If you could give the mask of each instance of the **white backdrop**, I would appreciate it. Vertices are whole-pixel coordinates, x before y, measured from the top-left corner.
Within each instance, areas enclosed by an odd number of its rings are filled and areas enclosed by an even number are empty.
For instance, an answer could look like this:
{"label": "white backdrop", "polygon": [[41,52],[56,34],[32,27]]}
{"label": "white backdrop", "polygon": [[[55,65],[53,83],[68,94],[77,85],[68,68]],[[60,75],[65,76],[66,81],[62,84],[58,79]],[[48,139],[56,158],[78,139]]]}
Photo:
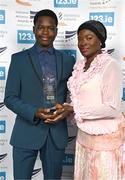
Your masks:
{"label": "white backdrop", "polygon": [[[123,0],[0,0],[0,180],[13,180],[12,165],[12,157],[11,146],[9,145],[9,141],[14,122],[15,115],[4,106],[3,102],[5,85],[12,52],[13,53],[24,50],[26,48],[30,47],[34,44],[35,40],[32,30],[33,23],[32,22],[34,16],[36,12],[42,9],[47,8],[54,10],[58,17],[59,21],[58,31],[58,35],[56,39],[54,44],[56,48],[72,55],[76,57],[76,60],[82,58],[77,48],[77,40],[76,31],[79,25],[86,20],[93,19],[101,21],[106,27],[108,31],[108,37],[106,43],[107,47],[106,48],[107,51],[112,52],[112,56],[120,63],[123,70],[124,79],[123,86],[124,93],[123,94],[123,109],[124,111],[125,93],[125,50],[125,42],[124,38],[125,34],[125,1]],[[73,168],[74,152],[74,145],[75,141],[76,129],[69,125],[69,144],[66,150],[66,153],[64,161],[64,167],[63,176],[65,180],[66,177],[72,177]],[[42,179],[42,173],[41,164],[38,157],[33,173],[33,179],[38,180]]]}

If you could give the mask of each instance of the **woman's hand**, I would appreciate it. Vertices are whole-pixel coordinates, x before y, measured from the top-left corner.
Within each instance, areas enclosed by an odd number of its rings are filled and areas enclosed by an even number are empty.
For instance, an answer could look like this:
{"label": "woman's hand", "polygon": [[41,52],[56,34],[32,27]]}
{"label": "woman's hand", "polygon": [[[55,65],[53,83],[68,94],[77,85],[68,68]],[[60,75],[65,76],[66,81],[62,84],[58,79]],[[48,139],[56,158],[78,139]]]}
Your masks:
{"label": "woman's hand", "polygon": [[70,105],[66,103],[62,105],[63,104],[59,104],[57,103],[55,107],[56,107],[56,111],[54,112],[52,117],[48,118],[43,122],[48,123],[52,123],[52,124],[64,119],[71,113],[73,112],[73,107]]}

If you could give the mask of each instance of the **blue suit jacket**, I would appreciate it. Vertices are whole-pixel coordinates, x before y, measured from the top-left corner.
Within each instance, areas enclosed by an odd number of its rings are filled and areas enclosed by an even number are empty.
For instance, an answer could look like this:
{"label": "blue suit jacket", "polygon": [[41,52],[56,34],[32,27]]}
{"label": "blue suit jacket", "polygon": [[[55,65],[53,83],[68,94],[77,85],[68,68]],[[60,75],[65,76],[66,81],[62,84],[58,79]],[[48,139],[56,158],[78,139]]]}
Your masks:
{"label": "blue suit jacket", "polygon": [[[38,56],[35,50],[34,46],[31,48],[26,50],[12,55],[12,58],[9,70],[8,75],[5,92],[5,97],[4,101],[6,106],[15,113],[17,114],[10,142],[13,146],[31,149],[39,149],[44,143],[46,139],[49,129],[51,134],[51,135],[55,144],[58,148],[62,149],[66,146],[68,137],[66,120],[63,120],[55,124],[46,124],[41,120],[34,120],[34,115],[37,109],[44,106],[43,102],[42,79],[42,74],[40,66],[38,62]],[[62,54],[59,50],[55,50],[56,59],[57,77],[57,102],[64,103],[66,99],[67,91],[67,80],[71,75],[73,67],[75,61],[73,57]]]}

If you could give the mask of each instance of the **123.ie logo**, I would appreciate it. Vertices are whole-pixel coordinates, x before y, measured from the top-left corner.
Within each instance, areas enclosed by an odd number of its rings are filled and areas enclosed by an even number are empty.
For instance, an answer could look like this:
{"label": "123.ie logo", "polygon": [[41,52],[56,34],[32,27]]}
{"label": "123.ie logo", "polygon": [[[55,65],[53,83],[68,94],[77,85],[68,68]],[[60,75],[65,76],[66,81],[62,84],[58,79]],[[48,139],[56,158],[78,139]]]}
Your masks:
{"label": "123.ie logo", "polygon": [[54,7],[63,8],[77,8],[78,6],[78,0],[54,0]]}
{"label": "123.ie logo", "polygon": [[5,120],[0,120],[0,133],[5,133],[6,131],[6,124]]}
{"label": "123.ie logo", "polygon": [[5,24],[5,10],[0,10],[0,24]]}
{"label": "123.ie logo", "polygon": [[33,44],[35,41],[35,37],[32,31],[30,30],[18,30],[17,33],[17,43],[20,44]]}
{"label": "123.ie logo", "polygon": [[5,67],[0,67],[0,80],[5,80]]}
{"label": "123.ie logo", "polygon": [[93,12],[89,14],[89,19],[91,20],[95,20],[99,21],[105,25],[106,26],[113,26],[114,24],[114,12]]}
{"label": "123.ie logo", "polygon": [[6,172],[0,172],[0,180],[6,180]]}

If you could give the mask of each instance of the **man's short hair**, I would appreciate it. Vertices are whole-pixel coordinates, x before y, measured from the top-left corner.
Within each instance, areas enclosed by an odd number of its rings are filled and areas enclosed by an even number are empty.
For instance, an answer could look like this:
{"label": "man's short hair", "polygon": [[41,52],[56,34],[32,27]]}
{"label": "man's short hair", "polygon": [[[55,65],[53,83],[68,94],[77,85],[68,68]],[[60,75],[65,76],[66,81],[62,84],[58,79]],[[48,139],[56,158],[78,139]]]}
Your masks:
{"label": "man's short hair", "polygon": [[43,9],[45,10],[42,10],[36,13],[36,15],[34,17],[34,22],[33,20],[34,24],[35,25],[39,17],[44,16],[48,16],[54,19],[55,21],[56,27],[58,24],[58,20],[57,16],[52,10],[48,9]]}

